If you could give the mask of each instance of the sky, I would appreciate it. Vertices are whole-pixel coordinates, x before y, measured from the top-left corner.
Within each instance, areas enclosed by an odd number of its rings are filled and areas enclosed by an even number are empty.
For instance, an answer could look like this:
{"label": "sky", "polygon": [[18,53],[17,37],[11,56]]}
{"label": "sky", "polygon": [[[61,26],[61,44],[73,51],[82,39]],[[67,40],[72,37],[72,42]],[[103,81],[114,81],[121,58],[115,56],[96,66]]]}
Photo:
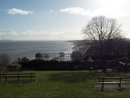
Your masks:
{"label": "sky", "polygon": [[104,16],[107,18],[113,18],[117,20],[118,24],[121,24],[121,28],[124,36],[128,38],[130,38],[130,28],[129,30],[130,22],[130,0],[0,0],[0,40],[6,39],[15,40],[79,40],[83,39],[83,36],[82,31],[90,20],[94,17],[97,16]]}

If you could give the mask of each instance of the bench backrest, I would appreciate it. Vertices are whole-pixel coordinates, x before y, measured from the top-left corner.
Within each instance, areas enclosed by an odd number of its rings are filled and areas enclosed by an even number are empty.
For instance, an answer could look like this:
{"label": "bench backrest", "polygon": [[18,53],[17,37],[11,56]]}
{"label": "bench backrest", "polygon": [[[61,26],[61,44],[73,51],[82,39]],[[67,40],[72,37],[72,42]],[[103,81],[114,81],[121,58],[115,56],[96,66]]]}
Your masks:
{"label": "bench backrest", "polygon": [[30,78],[28,77],[34,78],[35,77],[35,73],[19,73],[17,74],[1,74],[2,76],[2,78]]}

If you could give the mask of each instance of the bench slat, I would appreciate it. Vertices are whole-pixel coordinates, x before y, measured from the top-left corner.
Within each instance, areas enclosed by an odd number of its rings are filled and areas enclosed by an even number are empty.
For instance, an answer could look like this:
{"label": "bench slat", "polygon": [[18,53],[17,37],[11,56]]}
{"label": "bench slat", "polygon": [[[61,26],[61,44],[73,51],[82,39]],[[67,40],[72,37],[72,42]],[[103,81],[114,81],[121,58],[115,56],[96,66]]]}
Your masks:
{"label": "bench slat", "polygon": [[[37,76],[19,76],[19,78],[30,78],[28,77],[32,78],[30,77],[34,78]],[[6,78],[18,78],[18,76],[6,76]],[[3,78],[5,78],[4,76]]]}
{"label": "bench slat", "polygon": [[26,75],[31,74],[29,75],[34,74],[36,73],[20,73],[18,74],[0,74],[3,75]]}
{"label": "bench slat", "polygon": [[[105,80],[106,79],[120,79],[120,77],[104,77]],[[121,79],[130,79],[130,77],[121,77]],[[97,78],[99,79],[103,79],[103,78]]]}
{"label": "bench slat", "polygon": [[121,81],[121,83],[130,83],[130,81]]}
{"label": "bench slat", "polygon": [[[120,77],[104,77],[105,80],[106,79],[120,79]],[[99,79],[103,79],[103,78],[97,78]]]}
{"label": "bench slat", "polygon": [[[120,83],[119,81],[107,81],[101,82],[103,81],[99,81],[96,83],[113,83],[111,84],[116,83]],[[125,83],[130,83],[130,81],[121,81],[121,83]]]}
{"label": "bench slat", "polygon": [[116,83],[121,83],[118,81],[104,81],[106,82],[99,81],[101,82],[98,81],[97,83],[113,83],[111,84]]}

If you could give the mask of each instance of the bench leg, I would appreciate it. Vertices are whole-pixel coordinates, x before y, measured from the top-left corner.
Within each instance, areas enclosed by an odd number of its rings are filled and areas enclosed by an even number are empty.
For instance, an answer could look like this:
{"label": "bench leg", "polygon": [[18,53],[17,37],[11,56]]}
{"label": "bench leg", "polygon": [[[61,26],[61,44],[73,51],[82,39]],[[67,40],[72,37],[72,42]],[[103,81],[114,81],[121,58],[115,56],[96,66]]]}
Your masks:
{"label": "bench leg", "polygon": [[20,78],[18,73],[18,82],[20,82]]}
{"label": "bench leg", "polygon": [[7,82],[7,78],[5,74],[5,84]]}
{"label": "bench leg", "polygon": [[7,82],[7,78],[5,76],[5,84]]}
{"label": "bench leg", "polygon": [[103,92],[104,88],[104,83],[102,83],[101,91],[102,90]]}
{"label": "bench leg", "polygon": [[31,75],[31,82],[33,82],[32,77],[32,72]]}
{"label": "bench leg", "polygon": [[119,84],[118,89],[119,90],[121,91],[121,83],[117,83]]}

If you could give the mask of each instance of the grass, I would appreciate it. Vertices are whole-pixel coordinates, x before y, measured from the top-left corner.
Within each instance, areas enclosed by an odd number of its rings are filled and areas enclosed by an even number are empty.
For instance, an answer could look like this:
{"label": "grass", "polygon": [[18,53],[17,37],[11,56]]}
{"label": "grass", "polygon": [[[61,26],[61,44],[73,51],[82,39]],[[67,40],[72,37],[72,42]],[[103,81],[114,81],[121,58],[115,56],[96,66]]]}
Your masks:
{"label": "grass", "polygon": [[100,77],[122,76],[126,76],[114,73],[100,73],[85,71],[33,71],[33,73],[36,73],[36,77],[37,81],[36,82],[28,83],[21,83],[23,82],[17,83],[4,83],[4,78],[0,84],[0,98],[111,98],[129,98],[130,96],[130,91],[128,91],[126,90],[121,92],[117,90],[115,91],[110,91],[104,90],[102,93],[101,90],[96,90],[93,86],[97,84],[97,78]]}

